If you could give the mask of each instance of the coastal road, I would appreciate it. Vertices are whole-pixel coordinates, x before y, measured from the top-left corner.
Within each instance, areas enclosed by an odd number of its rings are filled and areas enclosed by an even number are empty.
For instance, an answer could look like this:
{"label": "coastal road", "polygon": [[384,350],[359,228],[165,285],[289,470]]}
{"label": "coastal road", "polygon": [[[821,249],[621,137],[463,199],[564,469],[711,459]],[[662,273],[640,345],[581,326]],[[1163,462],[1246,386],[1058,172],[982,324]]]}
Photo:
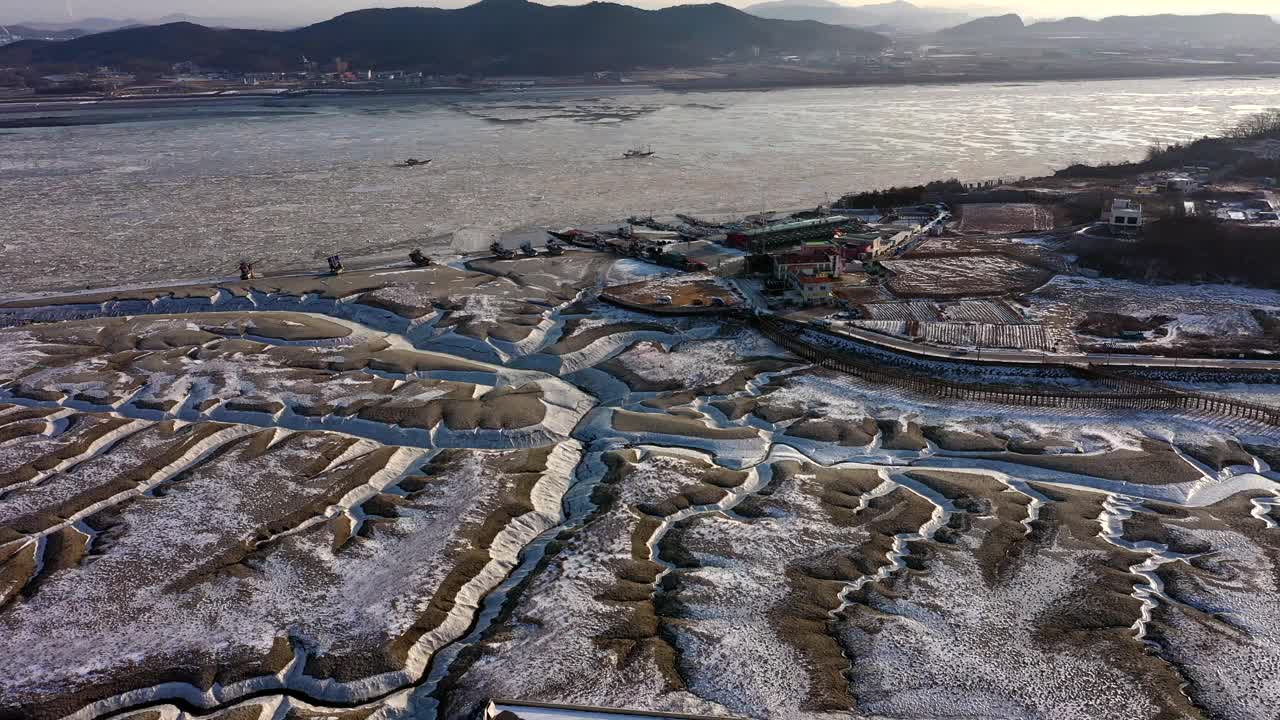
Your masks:
{"label": "coastal road", "polygon": [[[889,350],[918,356],[977,363],[1040,365],[1058,365],[1193,369],[1264,371],[1280,371],[1280,360],[1237,359],[1225,358],[1182,358],[1163,356],[1114,353],[1055,353],[1009,349],[953,348],[938,346],[864,330],[839,321],[833,321],[830,327],[820,327],[804,321],[790,320],[812,331],[827,334],[838,338],[857,341]],[[756,283],[744,282],[735,279],[730,281],[757,311],[788,319],[767,309],[768,303]]]}
{"label": "coastal road", "polygon": [[1070,354],[1001,349],[978,349],[948,348],[921,343],[868,331],[840,323],[826,329],[809,325],[809,329],[841,338],[850,339],[895,351],[922,356],[980,363],[1006,363],[1037,365],[1084,365],[1131,367],[1194,369],[1257,370],[1280,371],[1280,361],[1270,360],[1215,358],[1180,358],[1161,356],[1111,353]]}

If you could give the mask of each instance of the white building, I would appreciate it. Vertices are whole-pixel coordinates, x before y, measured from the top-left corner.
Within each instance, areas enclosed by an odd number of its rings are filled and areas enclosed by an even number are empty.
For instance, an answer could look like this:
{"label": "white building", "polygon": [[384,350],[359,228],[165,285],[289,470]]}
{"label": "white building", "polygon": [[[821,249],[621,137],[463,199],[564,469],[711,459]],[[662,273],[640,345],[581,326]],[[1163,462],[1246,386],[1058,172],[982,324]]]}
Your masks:
{"label": "white building", "polygon": [[1110,208],[1104,214],[1103,220],[1109,225],[1113,232],[1124,234],[1136,234],[1143,223],[1143,213],[1141,204],[1133,200],[1117,198],[1113,200]]}

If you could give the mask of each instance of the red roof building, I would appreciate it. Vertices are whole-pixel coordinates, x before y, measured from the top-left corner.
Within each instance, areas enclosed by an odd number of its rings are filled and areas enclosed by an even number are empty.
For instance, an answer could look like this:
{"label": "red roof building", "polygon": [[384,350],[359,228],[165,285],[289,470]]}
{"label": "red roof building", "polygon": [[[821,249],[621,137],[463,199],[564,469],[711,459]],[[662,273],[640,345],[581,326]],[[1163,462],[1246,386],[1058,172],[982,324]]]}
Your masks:
{"label": "red roof building", "polygon": [[834,278],[840,277],[845,269],[845,259],[835,247],[822,247],[820,248],[808,248],[789,254],[774,256],[773,261],[775,278],[784,279],[791,275],[804,276],[824,276]]}

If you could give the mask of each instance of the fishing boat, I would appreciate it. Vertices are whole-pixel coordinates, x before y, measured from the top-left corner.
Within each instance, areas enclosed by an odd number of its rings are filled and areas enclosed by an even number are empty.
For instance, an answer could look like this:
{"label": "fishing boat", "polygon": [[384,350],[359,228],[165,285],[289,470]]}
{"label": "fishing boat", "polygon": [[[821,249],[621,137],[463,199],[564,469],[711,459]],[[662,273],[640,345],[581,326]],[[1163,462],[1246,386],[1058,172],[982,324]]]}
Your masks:
{"label": "fishing boat", "polygon": [[655,154],[650,147],[642,150],[638,148],[628,150],[624,152],[623,159],[634,159],[651,157]]}
{"label": "fishing boat", "polygon": [[577,229],[571,228],[561,231],[547,231],[547,234],[560,241],[571,244],[590,248],[599,246],[603,239],[596,233],[588,232]]}

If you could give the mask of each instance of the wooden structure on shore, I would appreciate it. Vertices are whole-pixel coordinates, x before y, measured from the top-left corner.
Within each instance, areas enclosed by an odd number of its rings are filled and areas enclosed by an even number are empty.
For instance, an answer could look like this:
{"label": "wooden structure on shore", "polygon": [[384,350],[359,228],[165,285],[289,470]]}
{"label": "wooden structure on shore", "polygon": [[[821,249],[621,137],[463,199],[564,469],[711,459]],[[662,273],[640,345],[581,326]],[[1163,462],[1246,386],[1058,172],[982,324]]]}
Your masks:
{"label": "wooden structure on shore", "polygon": [[754,323],[765,336],[797,355],[818,365],[850,374],[875,383],[938,398],[1022,406],[1073,409],[1121,409],[1143,411],[1196,411],[1258,422],[1280,428],[1280,409],[1211,394],[1177,389],[1156,382],[1120,375],[1092,366],[1085,368],[1069,367],[1102,387],[1098,390],[1043,389],[994,384],[967,383],[944,379],[868,360],[850,352],[845,352],[806,341],[802,333],[814,330],[803,323],[759,316]]}

